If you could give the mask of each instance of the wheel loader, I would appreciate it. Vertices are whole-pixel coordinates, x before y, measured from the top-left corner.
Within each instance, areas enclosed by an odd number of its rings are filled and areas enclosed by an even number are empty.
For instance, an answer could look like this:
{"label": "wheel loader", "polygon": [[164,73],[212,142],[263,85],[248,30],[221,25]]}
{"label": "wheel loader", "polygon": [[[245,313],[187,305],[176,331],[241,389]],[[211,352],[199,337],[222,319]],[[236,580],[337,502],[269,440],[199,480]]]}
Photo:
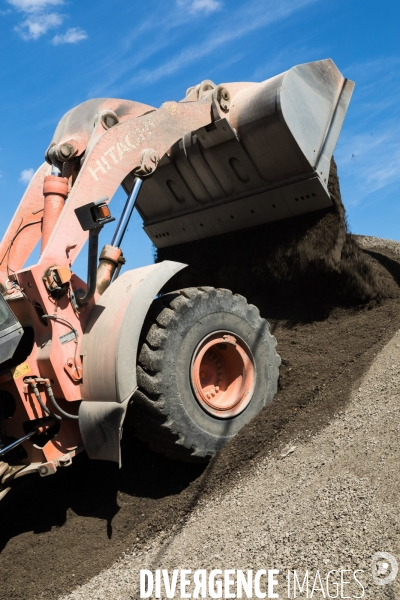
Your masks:
{"label": "wheel loader", "polygon": [[[128,405],[134,405],[138,433],[156,450],[178,460],[208,460],[276,395],[280,361],[275,340],[257,308],[230,290],[209,288],[206,281],[198,281],[198,286],[161,293],[166,284],[187,264],[168,260],[124,272],[123,239],[134,207],[140,213],[147,234],[158,249],[180,245],[184,257],[185,243],[206,239],[211,245],[217,236],[245,229],[250,237],[260,225],[332,207],[327,185],[330,163],[355,84],[342,76],[331,59],[299,65],[262,83],[230,83],[218,85],[206,80],[188,90],[183,100],[166,102],[159,108],[121,99],[91,99],[72,109],[60,121],[45,155],[45,162],[32,178],[0,245],[0,499],[25,475],[37,473],[44,478],[71,464],[75,455],[85,450],[90,458],[121,463],[120,440]],[[109,203],[120,185],[127,194],[126,204],[118,223],[112,216]],[[81,280],[74,271],[74,261],[87,242],[87,282]],[[103,226],[110,230],[110,242],[99,253],[98,239]],[[40,257],[37,264],[26,266],[35,247],[40,241]]]}

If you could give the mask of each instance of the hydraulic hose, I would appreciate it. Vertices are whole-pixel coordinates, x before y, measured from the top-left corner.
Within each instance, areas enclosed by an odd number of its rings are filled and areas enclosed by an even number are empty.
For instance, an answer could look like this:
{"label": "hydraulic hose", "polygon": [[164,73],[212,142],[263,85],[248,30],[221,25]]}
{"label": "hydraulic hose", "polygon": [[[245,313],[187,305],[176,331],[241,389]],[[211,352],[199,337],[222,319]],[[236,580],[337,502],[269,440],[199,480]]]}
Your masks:
{"label": "hydraulic hose", "polygon": [[35,396],[43,410],[50,416],[55,419],[59,421],[64,420],[78,420],[80,416],[76,415],[72,415],[63,410],[58,404],[54,397],[50,381],[46,380],[41,380],[40,383],[44,383],[46,387],[49,398],[56,409],[59,411],[60,415],[54,413],[43,403],[37,384],[37,380],[28,380],[34,392]]}
{"label": "hydraulic hose", "polygon": [[48,415],[57,420],[63,420],[61,416],[53,413],[49,410],[43,402],[39,391],[35,380],[29,382],[34,392],[35,396],[39,403],[42,408]]}
{"label": "hydraulic hose", "polygon": [[46,382],[45,384],[50,399],[55,408],[59,411],[61,415],[63,415],[65,419],[70,420],[76,420],[80,419],[78,415],[72,415],[66,412],[59,406],[54,397],[50,382]]}

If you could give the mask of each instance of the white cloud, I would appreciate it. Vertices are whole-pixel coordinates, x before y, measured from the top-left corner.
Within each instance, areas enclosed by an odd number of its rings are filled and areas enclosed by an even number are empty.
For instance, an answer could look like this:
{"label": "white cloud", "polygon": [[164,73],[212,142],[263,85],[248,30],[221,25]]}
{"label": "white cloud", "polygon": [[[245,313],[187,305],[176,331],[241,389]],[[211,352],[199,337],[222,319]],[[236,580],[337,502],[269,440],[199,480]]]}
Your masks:
{"label": "white cloud", "polygon": [[22,183],[27,185],[31,180],[35,172],[33,168],[28,168],[30,169],[25,169],[21,172],[19,180]]}
{"label": "white cloud", "polygon": [[65,34],[59,34],[54,37],[52,41],[53,45],[68,44],[75,44],[88,38],[87,32],[78,27],[74,27],[76,28],[71,28],[67,30]]}
{"label": "white cloud", "polygon": [[21,22],[19,26],[15,28],[24,40],[35,40],[48,32],[48,31],[61,25],[63,21],[63,17],[56,13],[40,13],[38,14],[33,14]]}
{"label": "white cloud", "polygon": [[18,10],[28,13],[40,11],[46,9],[50,6],[54,6],[64,4],[64,0],[7,0],[8,3]]}
{"label": "white cloud", "polygon": [[[55,11],[54,7],[65,5],[65,0],[6,0],[14,9],[23,15],[23,20],[14,28],[24,40],[36,40],[50,31],[62,25],[65,15]],[[78,27],[74,27],[67,30],[65,34],[61,35],[56,35],[51,42],[56,45],[70,43],[76,43],[88,37],[85,31]]]}
{"label": "white cloud", "polygon": [[178,0],[178,5],[185,7],[189,12],[194,13],[198,13],[203,12],[207,14],[210,14],[221,8],[222,4],[219,0]]}

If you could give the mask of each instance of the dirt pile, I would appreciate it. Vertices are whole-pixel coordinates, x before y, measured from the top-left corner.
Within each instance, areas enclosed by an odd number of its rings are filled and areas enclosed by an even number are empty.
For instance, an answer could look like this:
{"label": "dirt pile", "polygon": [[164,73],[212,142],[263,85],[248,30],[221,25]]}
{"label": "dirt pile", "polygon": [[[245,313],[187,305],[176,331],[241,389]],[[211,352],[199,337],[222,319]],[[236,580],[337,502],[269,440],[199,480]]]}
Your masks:
{"label": "dirt pile", "polygon": [[322,305],[326,307],[364,303],[378,298],[387,293],[363,254],[353,236],[348,233],[344,206],[342,202],[336,164],[332,158],[328,188],[333,202],[333,208],[253,228],[158,250],[156,260],[175,260],[190,264],[168,286],[168,292],[173,288],[206,285],[231,289],[243,295],[255,304],[259,304],[259,298],[268,295],[268,299],[286,303],[301,302],[309,305],[312,312]]}

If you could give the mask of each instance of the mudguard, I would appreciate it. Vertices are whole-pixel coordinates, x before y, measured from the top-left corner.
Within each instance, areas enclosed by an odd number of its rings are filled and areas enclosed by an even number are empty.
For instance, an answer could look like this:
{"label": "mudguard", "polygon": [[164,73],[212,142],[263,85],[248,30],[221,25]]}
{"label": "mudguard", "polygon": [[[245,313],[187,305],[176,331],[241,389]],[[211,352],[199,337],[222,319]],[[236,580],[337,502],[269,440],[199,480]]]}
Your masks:
{"label": "mudguard", "polygon": [[187,265],[171,261],[165,261],[160,263],[126,272],[115,281],[110,286],[99,299],[90,316],[83,338],[81,351],[83,364],[82,400],[79,411],[79,425],[85,448],[90,458],[120,462],[120,440],[123,422],[129,400],[137,387],[136,372],[137,349],[142,326],[152,301],[163,286],[171,277]]}

